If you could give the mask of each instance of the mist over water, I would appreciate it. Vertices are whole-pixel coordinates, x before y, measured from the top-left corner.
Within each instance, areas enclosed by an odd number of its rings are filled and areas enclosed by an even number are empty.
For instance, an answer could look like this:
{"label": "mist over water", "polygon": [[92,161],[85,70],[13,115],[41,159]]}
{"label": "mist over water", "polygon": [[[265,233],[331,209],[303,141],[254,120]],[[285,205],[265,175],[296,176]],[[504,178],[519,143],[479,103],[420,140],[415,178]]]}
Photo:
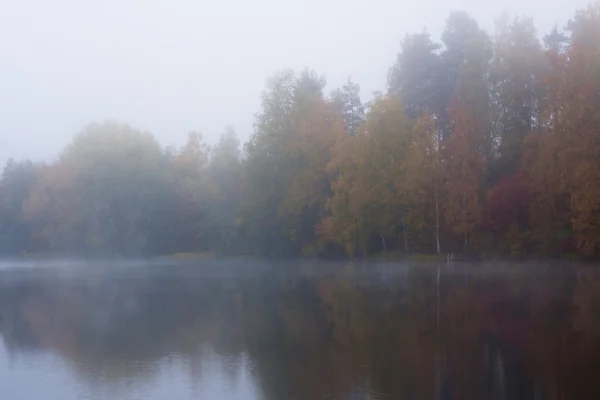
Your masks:
{"label": "mist over water", "polygon": [[592,268],[557,264],[440,264],[331,264],[319,262],[262,263],[241,261],[167,264],[153,263],[105,264],[58,261],[47,265],[4,263],[0,272],[0,392],[12,399],[107,399],[395,399],[399,398],[516,399],[592,398],[600,392],[595,373],[600,362],[600,316],[594,312],[600,285],[600,274]]}

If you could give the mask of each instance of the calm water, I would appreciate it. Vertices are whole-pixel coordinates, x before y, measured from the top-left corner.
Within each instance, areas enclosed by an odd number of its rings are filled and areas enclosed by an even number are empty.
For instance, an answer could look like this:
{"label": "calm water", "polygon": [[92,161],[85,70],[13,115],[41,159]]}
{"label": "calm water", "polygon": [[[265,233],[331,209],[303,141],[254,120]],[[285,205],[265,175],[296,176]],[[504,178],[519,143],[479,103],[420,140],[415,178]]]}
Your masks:
{"label": "calm water", "polygon": [[0,264],[0,398],[9,400],[88,399],[308,399],[599,399],[600,391],[600,268],[537,264],[527,265],[372,265],[358,264],[248,265],[225,263],[206,265],[84,265],[55,263],[46,265]]}

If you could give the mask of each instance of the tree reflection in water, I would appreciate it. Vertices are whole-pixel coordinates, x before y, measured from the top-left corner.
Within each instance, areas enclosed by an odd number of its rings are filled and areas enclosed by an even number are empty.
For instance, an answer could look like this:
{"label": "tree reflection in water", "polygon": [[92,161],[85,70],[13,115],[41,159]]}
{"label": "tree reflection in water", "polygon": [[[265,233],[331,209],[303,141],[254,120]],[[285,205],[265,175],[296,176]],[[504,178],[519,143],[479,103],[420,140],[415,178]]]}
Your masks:
{"label": "tree reflection in water", "polygon": [[[101,391],[134,380],[150,391],[164,373],[187,375],[189,383],[223,378],[225,387],[249,378],[258,389],[247,398],[287,399],[595,399],[600,393],[600,300],[600,278],[592,267],[534,266],[476,266],[453,268],[436,266],[406,266],[366,265],[289,267],[280,265],[254,268],[228,266],[208,274],[209,268],[178,267],[125,270],[106,269],[90,274],[83,269],[68,275],[47,269],[26,273],[15,270],[0,271],[0,331],[6,351],[12,358],[27,354],[34,358],[50,351],[73,368],[77,380]],[[222,364],[221,378],[210,372],[218,358]]]}

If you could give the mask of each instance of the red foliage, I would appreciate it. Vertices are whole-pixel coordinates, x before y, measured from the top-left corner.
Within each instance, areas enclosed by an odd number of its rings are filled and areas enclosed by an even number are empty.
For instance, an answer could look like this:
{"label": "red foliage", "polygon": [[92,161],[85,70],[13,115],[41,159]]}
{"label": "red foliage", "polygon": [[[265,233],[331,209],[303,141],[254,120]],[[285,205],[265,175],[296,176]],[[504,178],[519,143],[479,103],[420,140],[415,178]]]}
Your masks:
{"label": "red foliage", "polygon": [[316,234],[319,235],[323,234],[324,232],[324,226],[322,222],[316,222],[313,227]]}
{"label": "red foliage", "polygon": [[490,190],[487,197],[487,201],[484,213],[484,221],[487,228],[494,231],[498,232],[506,230],[514,221],[522,225],[528,222],[530,201],[531,197],[528,180],[523,173],[518,172],[502,180]]}

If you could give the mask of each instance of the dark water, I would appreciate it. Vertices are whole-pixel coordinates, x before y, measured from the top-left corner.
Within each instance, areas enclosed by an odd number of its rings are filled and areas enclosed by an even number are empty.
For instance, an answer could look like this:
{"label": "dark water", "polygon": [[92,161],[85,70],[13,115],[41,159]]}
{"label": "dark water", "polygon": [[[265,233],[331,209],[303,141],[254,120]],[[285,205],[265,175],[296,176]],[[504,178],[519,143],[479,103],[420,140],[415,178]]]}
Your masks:
{"label": "dark water", "polygon": [[56,265],[5,265],[0,270],[0,398],[12,400],[59,399],[311,399],[600,399],[600,269],[573,265],[441,265],[244,265],[240,263],[215,263],[211,265]]}

